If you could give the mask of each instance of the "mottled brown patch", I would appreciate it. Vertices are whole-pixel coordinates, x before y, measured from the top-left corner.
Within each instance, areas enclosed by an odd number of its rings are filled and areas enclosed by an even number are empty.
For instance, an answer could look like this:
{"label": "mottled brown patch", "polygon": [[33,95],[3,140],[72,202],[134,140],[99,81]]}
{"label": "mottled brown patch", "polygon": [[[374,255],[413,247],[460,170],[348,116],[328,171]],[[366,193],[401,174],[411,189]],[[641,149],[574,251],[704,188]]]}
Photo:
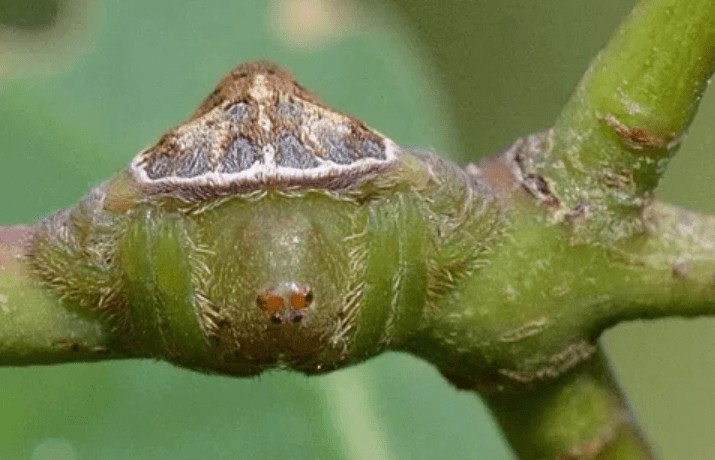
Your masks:
{"label": "mottled brown patch", "polygon": [[287,98],[293,97],[319,105],[317,98],[311,93],[302,87],[289,72],[274,63],[267,61],[250,61],[235,68],[221,80],[215,89],[201,104],[193,115],[191,119],[195,119],[226,102],[248,102],[254,99],[248,94],[256,75],[263,75],[267,80],[267,86],[275,89],[274,98],[277,99],[280,93]]}
{"label": "mottled brown patch", "polygon": [[611,189],[620,190],[625,190],[633,188],[635,185],[635,180],[632,170],[624,169],[615,169],[602,171],[599,177],[603,185]]}
{"label": "mottled brown patch", "polygon": [[640,127],[631,127],[622,122],[612,115],[608,115],[602,119],[619,137],[623,144],[634,150],[649,150],[666,149],[671,147],[678,141],[671,136],[667,138],[651,133],[645,129]]}
{"label": "mottled brown patch", "polygon": [[188,122],[169,131],[152,147],[139,154],[132,163],[130,170],[142,191],[151,194],[173,194],[193,200],[269,188],[304,188],[345,189],[383,170],[396,161],[395,144],[354,118],[323,105],[310,93],[300,86],[288,72],[273,64],[261,61],[247,63],[233,70],[206,99]]}
{"label": "mottled brown patch", "polygon": [[499,155],[492,155],[480,161],[478,165],[470,164],[464,170],[472,176],[478,177],[484,180],[488,187],[495,192],[498,196],[506,198],[515,190],[519,188],[519,184],[513,174],[511,167],[503,156]]}
{"label": "mottled brown patch", "polygon": [[538,170],[534,166],[534,157],[541,154],[548,148],[546,145],[549,133],[545,132],[518,140],[506,151],[502,155],[503,161],[510,169],[515,182],[520,185],[522,189],[531,195],[541,203],[549,207],[556,208],[561,208],[561,201],[558,196],[554,193],[548,180],[543,176],[532,171]]}
{"label": "mottled brown patch", "polygon": [[561,202],[552,192],[549,184],[543,176],[536,174],[528,174],[523,177],[522,184],[533,196],[547,206],[556,208],[561,206]]}

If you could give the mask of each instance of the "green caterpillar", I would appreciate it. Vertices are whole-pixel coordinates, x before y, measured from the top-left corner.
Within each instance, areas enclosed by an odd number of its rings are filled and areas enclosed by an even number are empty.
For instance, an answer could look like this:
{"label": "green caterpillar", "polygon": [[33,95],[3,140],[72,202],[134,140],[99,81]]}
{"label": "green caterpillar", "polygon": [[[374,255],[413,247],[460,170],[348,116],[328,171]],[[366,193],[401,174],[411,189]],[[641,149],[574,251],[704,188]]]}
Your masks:
{"label": "green caterpillar", "polygon": [[223,80],[188,122],[166,133],[156,145],[138,154],[124,172],[98,187],[73,210],[59,212],[42,223],[35,235],[30,260],[36,273],[78,311],[102,311],[115,333],[117,348],[131,350],[135,356],[160,357],[186,367],[241,376],[257,374],[270,367],[284,366],[313,375],[363,360],[386,349],[413,350],[429,333],[429,323],[465,307],[457,294],[464,284],[473,283],[500,220],[500,212],[481,180],[433,154],[405,149],[353,118],[323,106],[285,71],[269,63],[255,62],[237,67]]}

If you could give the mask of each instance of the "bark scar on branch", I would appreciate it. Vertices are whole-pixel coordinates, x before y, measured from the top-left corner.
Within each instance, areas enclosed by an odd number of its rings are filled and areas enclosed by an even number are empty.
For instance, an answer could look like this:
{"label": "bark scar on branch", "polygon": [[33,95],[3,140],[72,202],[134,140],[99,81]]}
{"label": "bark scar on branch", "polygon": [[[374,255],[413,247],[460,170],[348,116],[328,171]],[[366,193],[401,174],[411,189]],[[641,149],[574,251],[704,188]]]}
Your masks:
{"label": "bark scar on branch", "polygon": [[661,151],[653,153],[663,154],[679,145],[683,136],[669,136],[665,137],[654,134],[641,127],[632,127],[621,121],[615,116],[611,114],[600,119],[616,133],[623,144],[630,149],[637,151],[642,151],[646,150],[651,151],[656,150]]}

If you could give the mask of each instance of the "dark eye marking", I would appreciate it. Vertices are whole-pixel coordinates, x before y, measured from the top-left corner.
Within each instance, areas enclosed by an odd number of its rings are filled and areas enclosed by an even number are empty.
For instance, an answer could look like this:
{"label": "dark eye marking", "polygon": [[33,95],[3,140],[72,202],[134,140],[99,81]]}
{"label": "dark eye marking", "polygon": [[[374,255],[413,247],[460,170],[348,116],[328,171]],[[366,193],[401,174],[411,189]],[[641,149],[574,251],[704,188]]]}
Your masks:
{"label": "dark eye marking", "polygon": [[312,290],[308,287],[299,287],[292,291],[289,298],[290,302],[290,307],[294,310],[299,311],[303,310],[307,308],[311,305],[313,299],[313,295]]}
{"label": "dark eye marking", "polygon": [[275,324],[290,322],[298,323],[302,321],[313,301],[314,295],[310,286],[290,282],[277,287],[271,287],[264,290],[259,293],[256,298],[256,304],[270,320]]}
{"label": "dark eye marking", "polygon": [[279,323],[283,322],[283,315],[285,307],[285,303],[284,299],[276,289],[271,288],[259,293],[256,300],[258,307],[268,316],[273,323]]}

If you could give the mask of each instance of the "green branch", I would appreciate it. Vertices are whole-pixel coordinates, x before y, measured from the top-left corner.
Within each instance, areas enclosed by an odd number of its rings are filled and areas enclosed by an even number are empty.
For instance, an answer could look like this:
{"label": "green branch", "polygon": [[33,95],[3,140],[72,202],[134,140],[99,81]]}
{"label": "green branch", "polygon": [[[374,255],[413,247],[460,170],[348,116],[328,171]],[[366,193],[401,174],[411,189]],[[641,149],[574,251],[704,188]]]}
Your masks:
{"label": "green branch", "polygon": [[702,95],[715,68],[715,3],[709,0],[693,0],[686,3],[680,0],[649,0],[640,2],[593,63],[562,112],[551,133],[549,150],[535,166],[534,172],[546,176],[553,191],[567,207],[573,208],[585,202],[598,205],[621,218],[637,215],[665,170],[669,160],[680,144],[696,112]]}
{"label": "green branch", "polygon": [[621,282],[613,284],[613,291],[620,291],[623,301],[607,313],[611,324],[629,319],[681,316],[715,315],[715,216],[708,216],[663,204],[653,204],[646,209],[644,218],[646,226],[645,234],[635,238],[613,254],[613,265],[625,268]]}
{"label": "green branch", "polygon": [[604,329],[624,320],[675,315],[715,315],[715,219],[652,203],[652,191],[688,127],[715,63],[715,1],[692,0],[685,9],[678,0],[643,0],[589,70],[551,131],[519,141],[509,151],[463,170],[433,154],[400,148],[358,121],[321,105],[284,71],[269,63],[247,63],[230,73],[188,122],[164,135],[156,145],[142,152],[124,172],[94,190],[73,209],[59,212],[35,227],[0,228],[0,364],[17,365],[149,356],[201,371],[248,377],[274,367],[287,367],[309,374],[323,373],[362,361],[389,349],[411,352],[433,363],[456,386],[483,394],[517,451],[526,458],[650,458],[650,454],[599,352],[598,337]]}
{"label": "green branch", "polygon": [[34,277],[23,257],[33,230],[28,227],[0,227],[0,365],[24,365],[82,361],[96,361],[116,357],[108,352],[108,337],[104,326],[100,320],[88,312],[79,312],[61,301],[56,294],[48,290]]}
{"label": "green branch", "polygon": [[604,357],[599,353],[578,371],[548,384],[519,392],[504,391],[486,395],[485,400],[500,424],[507,438],[521,459],[624,459],[633,460],[654,458],[631,415],[630,410],[611,373]]}
{"label": "green branch", "polygon": [[[715,219],[651,202],[653,190],[691,122],[715,64],[715,3],[700,0],[685,7],[677,0],[642,1],[593,64],[550,132],[517,142],[508,152],[466,169],[487,182],[505,205],[510,222],[504,226],[506,236],[490,250],[485,267],[430,316],[422,335],[411,344],[410,350],[434,363],[457,387],[478,391],[486,396],[512,443],[525,458],[539,458],[538,451],[569,458],[569,442],[549,451],[542,431],[519,423],[549,416],[547,427],[566,430],[576,421],[594,432],[606,432],[623,417],[613,412],[611,418],[581,410],[576,417],[555,395],[581,393],[574,385],[592,381],[594,367],[606,372],[596,353],[596,339],[605,328],[628,319],[715,314]],[[631,456],[606,458],[649,457],[648,450],[638,441]],[[592,401],[588,390],[584,392],[585,401]],[[591,457],[586,451],[573,458]]]}

